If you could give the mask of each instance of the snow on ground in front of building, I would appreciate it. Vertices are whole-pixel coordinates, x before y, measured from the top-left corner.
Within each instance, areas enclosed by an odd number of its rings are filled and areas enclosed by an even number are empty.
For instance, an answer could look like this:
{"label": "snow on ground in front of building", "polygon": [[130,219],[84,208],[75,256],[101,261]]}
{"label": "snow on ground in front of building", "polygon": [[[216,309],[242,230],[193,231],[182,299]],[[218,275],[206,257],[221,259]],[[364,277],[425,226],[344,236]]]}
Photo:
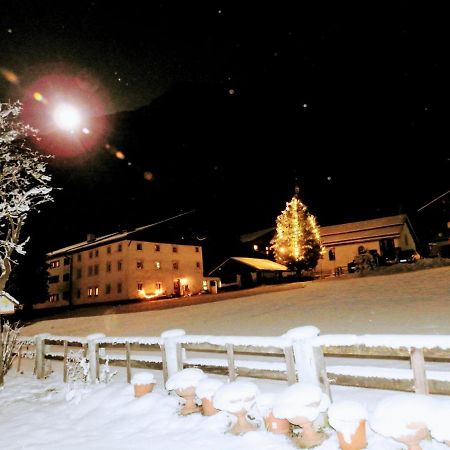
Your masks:
{"label": "snow on ground in front of building", "polygon": [[[196,306],[128,314],[105,314],[101,316],[41,321],[26,327],[23,334],[32,335],[43,332],[62,335],[86,336],[96,331],[109,336],[158,336],[162,331],[172,328],[184,328],[188,334],[262,336],[280,336],[289,329],[304,325],[316,325],[323,333],[450,334],[448,319],[450,311],[450,267],[404,274],[307,283],[305,288]],[[1,448],[8,450],[106,449],[110,450],[181,449],[254,450],[286,450],[296,448],[285,437],[272,435],[261,429],[242,436],[233,436],[224,432],[230,419],[225,413],[210,417],[203,417],[199,414],[183,417],[177,414],[179,398],[164,391],[160,371],[154,371],[157,385],[153,393],[135,399],[132,386],[126,383],[125,370],[121,368],[109,384],[100,384],[77,390],[68,395],[68,386],[62,383],[61,363],[53,362],[54,373],[46,380],[40,381],[33,378],[31,368],[23,366],[24,374],[17,374],[14,367],[7,377],[4,389],[0,391],[0,424]],[[391,393],[386,391],[332,386],[333,401],[350,400],[361,402],[371,414],[379,401]],[[369,450],[399,450],[402,445],[369,430]],[[256,380],[261,393],[279,392],[287,386],[285,382]],[[330,437],[317,450],[338,450],[336,434],[329,429]],[[422,442],[423,450],[442,450],[449,447],[431,440]],[[449,398],[433,396],[441,401],[449,401]]]}

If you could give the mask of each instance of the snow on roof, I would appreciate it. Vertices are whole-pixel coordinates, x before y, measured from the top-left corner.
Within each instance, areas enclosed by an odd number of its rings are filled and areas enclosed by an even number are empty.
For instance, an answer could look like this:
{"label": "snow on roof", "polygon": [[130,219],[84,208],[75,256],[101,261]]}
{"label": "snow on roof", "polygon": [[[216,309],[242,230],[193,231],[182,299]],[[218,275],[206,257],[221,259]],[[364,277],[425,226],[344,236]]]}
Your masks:
{"label": "snow on roof", "polygon": [[47,253],[47,257],[50,258],[58,256],[65,254],[83,250],[88,248],[95,247],[109,243],[118,241],[123,240],[133,234],[143,231],[161,224],[183,216],[191,213],[194,211],[190,211],[169,218],[131,230],[122,232],[117,232],[113,233],[100,237],[90,240],[85,241],[55,250],[51,252]]}
{"label": "snow on roof", "polygon": [[17,300],[11,295],[5,291],[0,291],[0,297],[4,297],[11,302],[16,305],[20,305],[20,302]]}
{"label": "snow on roof", "polygon": [[285,266],[280,264],[269,260],[257,258],[239,257],[232,257],[228,259],[231,259],[237,261],[252,267],[258,270],[263,270],[284,271],[289,269]]}
{"label": "snow on roof", "polygon": [[407,221],[407,217],[404,213],[400,215],[392,216],[357,222],[321,227],[320,234],[324,245],[333,245],[354,242],[358,242],[375,239],[399,237],[403,227]]}

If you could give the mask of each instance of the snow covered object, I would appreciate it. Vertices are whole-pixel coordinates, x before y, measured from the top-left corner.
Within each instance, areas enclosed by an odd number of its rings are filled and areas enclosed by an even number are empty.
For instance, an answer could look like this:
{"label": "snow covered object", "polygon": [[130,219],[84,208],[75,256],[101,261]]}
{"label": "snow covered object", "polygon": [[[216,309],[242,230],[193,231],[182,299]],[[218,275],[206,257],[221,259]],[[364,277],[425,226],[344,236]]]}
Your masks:
{"label": "snow covered object", "polygon": [[21,103],[0,103],[0,291],[4,291],[15,261],[15,254],[25,254],[24,247],[28,239],[21,239],[21,233],[29,213],[37,210],[39,206],[52,200],[50,183],[51,177],[46,173],[48,157],[43,155],[29,147],[36,136],[37,131],[19,121],[19,117],[22,109]]}
{"label": "snow covered object", "polygon": [[437,440],[443,442],[450,447],[450,403],[446,400],[442,405],[441,403],[435,411],[428,424],[432,437]]}
{"label": "snow covered object", "polygon": [[276,397],[274,393],[266,393],[258,395],[256,399],[256,405],[257,409],[261,415],[264,419],[265,426],[267,430],[275,434],[289,434],[290,430],[290,422],[286,419],[279,419],[273,415],[273,406]]}
{"label": "snow covered object", "polygon": [[428,396],[415,394],[398,394],[387,397],[377,404],[370,421],[370,426],[374,431],[387,437],[391,437],[407,446],[409,450],[421,450],[420,442],[429,437],[428,424],[432,423],[435,409],[437,408],[437,402]]}
{"label": "snow covered object", "polygon": [[201,399],[202,405],[202,414],[206,416],[210,416],[215,414],[219,411],[213,406],[212,398],[220,387],[224,384],[221,380],[214,378],[207,378],[200,380],[196,388],[196,396]]}
{"label": "snow covered object", "polygon": [[149,372],[139,372],[134,375],[131,380],[131,384],[133,385],[134,389],[135,397],[140,397],[146,394],[151,392],[156,384],[155,379],[153,374]]}
{"label": "snow covered object", "polygon": [[330,425],[336,430],[341,450],[361,450],[367,447],[366,428],[366,423],[368,416],[367,410],[360,403],[353,401],[343,401],[331,404],[328,410],[328,417]]}
{"label": "snow covered object", "polygon": [[214,407],[220,410],[236,415],[237,421],[230,430],[231,433],[236,434],[243,434],[247,432],[256,430],[257,426],[247,421],[247,413],[254,405],[259,392],[259,390],[255,383],[242,381],[235,381],[224,385],[218,389],[213,399],[213,403]]}
{"label": "snow covered object", "polygon": [[326,439],[326,434],[319,432],[314,429],[313,422],[321,413],[326,411],[330,403],[329,397],[322,392],[321,388],[314,384],[304,382],[300,382],[290,386],[284,391],[280,395],[274,404],[273,413],[276,418],[286,418],[289,422],[302,428],[302,433],[294,439],[301,448],[309,448],[318,445]]}
{"label": "snow covered object", "polygon": [[196,388],[200,381],[206,378],[207,376],[201,369],[195,368],[186,368],[172,375],[166,382],[166,388],[169,390],[174,390],[179,396],[184,398],[185,404],[179,413],[182,415],[186,415],[200,411],[199,407],[195,402]]}

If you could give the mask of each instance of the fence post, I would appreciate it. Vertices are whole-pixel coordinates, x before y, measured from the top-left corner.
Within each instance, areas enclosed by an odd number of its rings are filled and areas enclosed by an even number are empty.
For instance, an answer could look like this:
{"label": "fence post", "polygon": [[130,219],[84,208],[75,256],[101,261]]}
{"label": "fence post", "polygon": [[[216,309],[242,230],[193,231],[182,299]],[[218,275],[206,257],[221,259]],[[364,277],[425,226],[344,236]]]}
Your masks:
{"label": "fence post", "polygon": [[331,396],[324,360],[322,349],[313,345],[314,338],[318,336],[321,331],[316,327],[312,326],[296,327],[290,330],[281,337],[291,339],[292,343],[298,380],[315,384],[321,387],[323,391],[331,398]]}
{"label": "fence post", "polygon": [[37,379],[41,379],[45,377],[45,347],[44,343],[45,339],[51,335],[44,333],[35,336],[35,371]]}
{"label": "fence post", "polygon": [[182,355],[178,356],[177,351],[177,337],[182,336],[186,334],[185,330],[181,329],[173,329],[165,331],[161,334],[161,338],[164,346],[166,362],[167,366],[167,377],[170,378],[170,376],[178,372],[180,367],[182,366],[182,361],[179,361],[179,357],[182,357]]}
{"label": "fence post", "polygon": [[414,347],[410,349],[410,357],[411,367],[413,371],[414,387],[415,393],[420,394],[428,395],[429,393],[428,383],[426,375],[424,354],[423,349]]}
{"label": "fence post", "polygon": [[101,333],[94,333],[86,336],[87,342],[87,358],[89,362],[89,371],[91,383],[95,383],[99,377],[99,369],[98,364],[99,366],[98,350],[97,339],[105,338],[105,334]]}

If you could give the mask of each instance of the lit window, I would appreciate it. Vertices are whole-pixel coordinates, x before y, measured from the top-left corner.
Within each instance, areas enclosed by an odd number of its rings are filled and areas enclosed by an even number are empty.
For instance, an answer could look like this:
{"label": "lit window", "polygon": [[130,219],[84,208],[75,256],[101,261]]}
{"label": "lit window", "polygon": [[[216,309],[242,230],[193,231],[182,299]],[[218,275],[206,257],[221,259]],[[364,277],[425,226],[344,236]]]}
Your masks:
{"label": "lit window", "polygon": [[137,246],[136,247],[138,251],[144,250],[143,249],[142,243],[137,243]]}
{"label": "lit window", "polygon": [[117,264],[117,270],[120,271],[122,270],[122,261],[118,261]]}
{"label": "lit window", "polygon": [[144,268],[144,264],[142,260],[138,260],[136,265],[137,269],[142,269]]}
{"label": "lit window", "polygon": [[110,294],[111,292],[111,286],[110,284],[106,284],[105,287],[105,294]]}
{"label": "lit window", "polygon": [[97,296],[99,295],[99,288],[98,286],[94,288],[94,295]]}
{"label": "lit window", "polygon": [[158,252],[160,251],[160,245],[159,244],[155,244],[155,251]]}
{"label": "lit window", "polygon": [[59,294],[53,294],[49,295],[49,302],[54,302],[59,300]]}
{"label": "lit window", "polygon": [[253,247],[254,251],[258,251],[259,248],[257,244],[254,244]]}
{"label": "lit window", "polygon": [[203,290],[207,291],[208,289],[208,282],[207,280],[203,280],[202,283],[202,290]]}
{"label": "lit window", "polygon": [[172,249],[173,253],[177,253],[178,251],[178,247],[177,246],[173,246]]}
{"label": "lit window", "polygon": [[50,262],[50,268],[55,268],[60,267],[60,262],[61,261],[58,260]]}
{"label": "lit window", "polygon": [[93,295],[93,288],[89,287],[88,290],[88,297],[92,297]]}
{"label": "lit window", "polygon": [[179,269],[179,265],[178,261],[173,261],[172,266],[173,264],[173,270],[177,270]]}
{"label": "lit window", "polygon": [[137,288],[139,291],[143,290],[143,284],[144,283],[140,282],[138,283],[137,284]]}
{"label": "lit window", "polygon": [[156,270],[160,270],[161,268],[161,262],[159,261],[155,261],[154,265]]}

